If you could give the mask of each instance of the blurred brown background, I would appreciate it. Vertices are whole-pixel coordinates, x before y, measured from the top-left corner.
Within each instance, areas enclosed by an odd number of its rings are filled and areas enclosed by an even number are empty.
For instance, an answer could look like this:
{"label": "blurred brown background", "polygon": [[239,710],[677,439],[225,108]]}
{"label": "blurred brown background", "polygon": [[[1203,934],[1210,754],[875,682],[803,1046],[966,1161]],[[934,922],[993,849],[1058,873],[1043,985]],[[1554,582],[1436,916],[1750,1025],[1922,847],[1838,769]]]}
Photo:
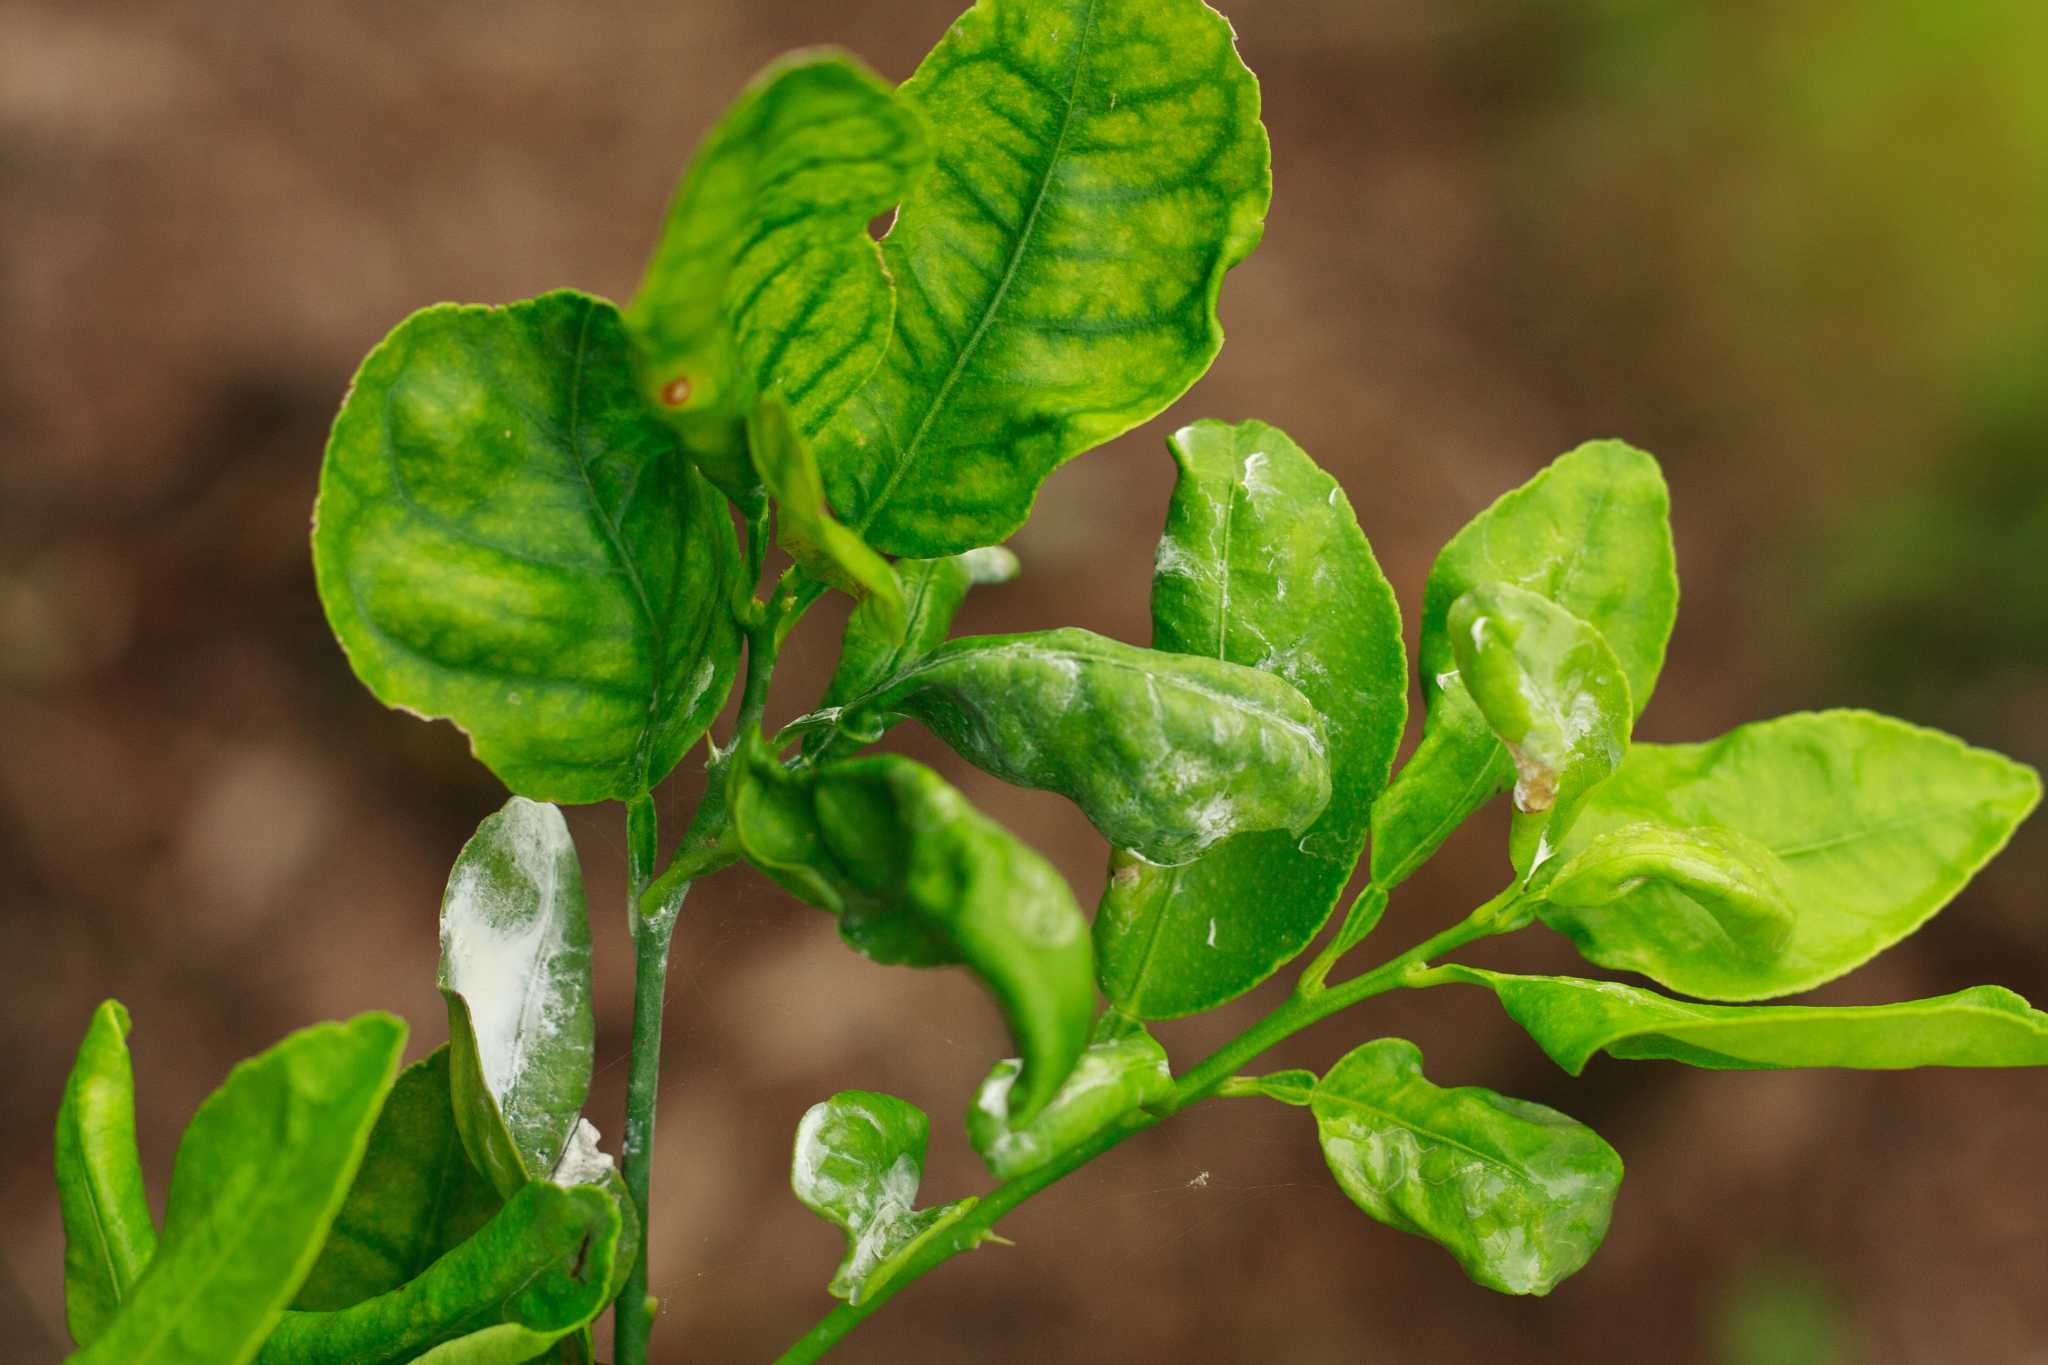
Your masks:
{"label": "blurred brown background", "polygon": [[[461,840],[503,797],[452,730],[380,711],[325,634],[305,539],[324,431],[358,357],[410,309],[438,300],[504,301],[568,283],[624,298],[691,142],[757,66],[789,45],[840,42],[901,78],[960,0],[627,3],[0,0],[0,983],[8,1043],[0,1059],[0,1301],[12,1360],[55,1360],[65,1344],[48,1133],[70,1052],[95,1000],[116,994],[134,1009],[144,1157],[160,1195],[179,1125],[232,1062],[306,1022],[382,1006],[412,1018],[419,1052],[443,1036],[432,970],[439,884]],[[1278,189],[1264,245],[1224,291],[1228,347],[1209,378],[1171,414],[1055,475],[1018,548],[1026,578],[973,600],[966,630],[1077,624],[1143,642],[1151,550],[1172,477],[1160,440],[1176,419],[1258,416],[1283,424],[1341,478],[1411,610],[1436,547],[1481,505],[1584,437],[1620,434],[1660,454],[1673,484],[1685,609],[1647,738],[1704,738],[1749,718],[1831,703],[1886,708],[2042,765],[2048,755],[2048,9],[2031,0],[1587,0],[1237,0],[1232,16],[1265,89]],[[1273,1060],[1320,1064],[1379,1031],[1415,1037],[1439,1080],[1480,1082],[1561,1107],[1599,1127],[1630,1162],[1613,1236],[1589,1269],[1544,1302],[1471,1288],[1443,1253],[1367,1221],[1330,1183],[1300,1113],[1219,1102],[1093,1166],[1006,1224],[1018,1247],[985,1249],[918,1286],[847,1344],[846,1361],[2048,1362],[2048,1078],[2038,1073],[1718,1074],[1605,1061],[1572,1083],[1476,996],[1420,992],[1327,1023]],[[765,1360],[822,1311],[837,1238],[787,1194],[787,1142],[807,1104],[848,1085],[902,1092],[937,1115],[927,1191],[948,1198],[985,1181],[954,1117],[1005,1040],[994,1012],[964,975],[875,968],[843,951],[828,920],[737,874],[693,895],[676,946],[653,1250],[662,1361]],[[2048,998],[2048,820],[2038,819],[1951,912],[1823,997],[1870,1002],[1990,981]],[[618,811],[572,812],[597,915],[603,1036],[594,1117],[616,1135],[628,1001]],[[1493,891],[1503,872],[1499,817],[1463,834],[1390,913],[1380,940],[1399,948]],[[969,790],[1055,858],[1091,902],[1104,850],[1071,810],[967,775]],[[792,715],[822,686],[837,632],[820,618],[792,644],[776,710]],[[1161,1033],[1184,1061],[1267,1006],[1271,993]],[[1483,960],[1570,971],[1562,944],[1532,937]],[[694,781],[690,762],[662,803],[672,830]]]}

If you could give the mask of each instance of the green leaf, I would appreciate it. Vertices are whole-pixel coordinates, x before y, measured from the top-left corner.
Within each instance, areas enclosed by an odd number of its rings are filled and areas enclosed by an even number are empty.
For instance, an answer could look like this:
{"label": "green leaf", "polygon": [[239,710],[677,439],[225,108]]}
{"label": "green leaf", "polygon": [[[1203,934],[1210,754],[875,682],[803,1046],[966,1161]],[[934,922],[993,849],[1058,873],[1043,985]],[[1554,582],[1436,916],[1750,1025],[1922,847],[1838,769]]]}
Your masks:
{"label": "green leaf", "polygon": [[929,1133],[929,1120],[918,1107],[888,1094],[847,1090],[809,1108],[797,1129],[791,1168],[791,1188],[806,1207],[845,1231],[847,1248],[829,1288],[832,1294],[855,1304],[880,1287],[884,1263],[974,1203],[972,1199],[926,1209],[915,1208]]}
{"label": "green leaf", "polygon": [[745,856],[799,896],[839,915],[842,937],[876,962],[918,966],[964,963],[983,979],[1003,1010],[1025,1070],[1013,1111],[1022,1123],[1056,1093],[1088,1043],[1094,1006],[1093,965],[1087,923],[1062,878],[1041,856],[971,806],[963,796],[926,767],[895,755],[881,755],[827,764],[809,773],[787,773],[758,747],[735,768],[735,830]]}
{"label": "green leaf", "polygon": [[2022,997],[1997,986],[1981,986],[1938,997],[1884,1005],[1839,1007],[1711,1005],[1682,1001],[1619,983],[1541,976],[1522,977],[1457,967],[1456,975],[1493,989],[1507,1012],[1561,1068],[1577,1076],[1597,1051],[1617,1058],[1671,1060],[1710,1069],[1767,1069],[1825,1067],[1892,1070],[1919,1067],[2011,1067],[2048,1065],[2048,1014],[2032,1009]]}
{"label": "green leaf", "polygon": [[818,453],[833,504],[871,545],[894,554],[931,557],[1003,540],[1024,522],[1040,485],[1056,466],[1160,413],[1208,368],[1222,342],[1214,309],[1224,274],[1257,245],[1270,192],[1270,165],[1256,82],[1237,57],[1229,24],[1199,0],[983,0],[959,20],[902,90],[933,130],[935,166],[904,201],[882,251],[899,296],[895,329],[881,366],[823,434]]}
{"label": "green leaf", "polygon": [[679,456],[676,437],[642,402],[634,386],[625,327],[611,304],[566,290],[502,308],[439,306],[412,315],[366,358],[330,436],[315,516],[314,563],[327,618],[359,677],[385,704],[452,721],[469,733],[475,753],[509,788],[529,797],[574,803],[635,797],[659,782],[703,733],[724,702],[734,676],[739,638],[728,607],[741,564],[728,508]]}
{"label": "green leaf", "polygon": [[1763,844],[1733,831],[1718,829],[1674,829],[1648,822],[1623,826],[1594,839],[1562,866],[1541,890],[1545,901],[1564,910],[1593,910],[1613,905],[1645,885],[1662,884],[1696,905],[1717,924],[1732,951],[1753,958],[1768,958],[1783,948],[1792,931],[1795,913],[1784,892],[1784,863]]}
{"label": "green leaf", "polygon": [[1281,676],[1215,659],[1145,650],[1073,628],[1026,634],[960,638],[933,650],[850,711],[911,715],[977,767],[1016,785],[1055,791],[1075,802],[1110,842],[1162,865],[1186,862],[1231,833],[1281,828],[1298,837],[1324,808],[1331,793],[1324,720]]}
{"label": "green leaf", "polygon": [[756,467],[778,510],[778,541],[793,560],[820,580],[870,604],[880,628],[900,638],[905,629],[905,606],[901,588],[891,565],[834,518],[827,503],[815,460],[791,423],[790,413],[778,398],[765,398],[748,418],[748,437]]}
{"label": "green leaf", "polygon": [[405,1038],[403,1023],[376,1013],[300,1031],[233,1070],[224,1085],[199,1106],[175,1157],[161,1245],[108,1329],[72,1359],[82,1365],[239,1365],[253,1358],[308,1273],[360,1162],[379,1107],[394,1082]]}
{"label": "green leaf", "polygon": [[1475,1282],[1504,1293],[1543,1295],[1582,1267],[1605,1236],[1622,1172],[1620,1157],[1592,1130],[1557,1111],[1478,1087],[1440,1089],[1421,1076],[1421,1052],[1406,1040],[1382,1037],[1349,1053],[1318,1084],[1311,1100],[1326,1161],[1346,1194],[1372,1217],[1390,1227],[1428,1237],[1452,1253]]}
{"label": "green leaf", "polygon": [[1677,829],[1713,828],[1740,835],[1778,858],[1777,879],[1794,916],[1790,936],[1776,955],[1761,959],[1736,947],[1715,910],[1667,879],[1645,881],[1617,899],[1596,906],[1544,905],[1543,922],[1567,935],[1590,961],[1641,973],[1675,990],[1705,999],[1754,1000],[1800,992],[1844,974],[1923,925],[1987,863],[2040,798],[2040,779],[2029,769],[1940,733],[1857,710],[1797,714],[1743,727],[1707,744],[1635,746],[1614,775],[1588,798],[1559,856],[1574,858],[1605,834],[1646,821]]}
{"label": "green leaf", "polygon": [[[623,1250],[620,1201],[599,1185],[561,1186],[539,1179],[521,1188],[478,1231],[402,1286],[339,1311],[286,1313],[258,1358],[259,1365],[392,1365],[421,1359],[527,1361],[597,1317],[614,1293],[616,1261]],[[472,1342],[466,1349],[421,1356],[432,1347]],[[508,1354],[513,1341],[528,1349],[525,1355]]]}
{"label": "green leaf", "polygon": [[453,866],[442,904],[439,984],[449,1007],[454,1118],[470,1159],[508,1199],[533,1176],[551,1171],[565,1149],[588,1093],[594,1048],[590,935],[581,873],[573,842],[558,808],[516,797],[482,823]]}
{"label": "green leaf", "polygon": [[133,1073],[127,1043],[131,1023],[126,1008],[111,998],[96,1008],[68,1079],[55,1126],[55,1166],[60,1209],[65,1236],[65,1301],[68,1326],[77,1345],[90,1346],[122,1306],[156,1250],[157,1236],[141,1173],[135,1133]]}
{"label": "green leaf", "polygon": [[1462,682],[1491,729],[1507,749],[1516,770],[1515,805],[1520,814],[1544,817],[1518,829],[1517,868],[1525,872],[1545,864],[1570,826],[1585,795],[1613,772],[1626,752],[1634,714],[1627,681],[1614,653],[1596,629],[1541,595],[1506,584],[1485,584],[1466,593],[1455,602],[1446,620]]}
{"label": "green leaf", "polygon": [[300,1310],[337,1310],[402,1287],[483,1226],[500,1207],[500,1197],[465,1154],[451,1101],[449,1048],[444,1046],[401,1072],[376,1121],[361,1165],[318,1258],[291,1306]]}
{"label": "green leaf", "polygon": [[1008,1099],[1021,1069],[1017,1059],[1001,1060],[984,1081],[966,1119],[970,1139],[996,1178],[1005,1182],[1035,1170],[1083,1142],[1133,1110],[1164,1098],[1173,1088],[1167,1053],[1155,1040],[1141,1032],[1091,1044],[1056,1095],[1028,1123],[1012,1123]]}
{"label": "green leaf", "polygon": [[1426,582],[1419,661],[1427,709],[1422,745],[1394,781],[1373,817],[1372,881],[1388,890],[1419,866],[1469,814],[1508,784],[1513,767],[1459,678],[1448,618],[1452,603],[1477,586],[1504,583],[1539,594],[1593,627],[1608,643],[1623,668],[1638,716],[1653,692],[1675,616],[1678,594],[1666,488],[1653,457],[1617,441],[1596,441],[1564,454],[1530,482],[1502,497],[1459,532],[1441,551]]}
{"label": "green leaf", "polygon": [[888,343],[896,303],[867,222],[896,204],[929,164],[922,122],[907,100],[846,53],[802,53],[774,64],[757,77],[702,144],[682,177],[656,250],[626,316],[639,344],[644,392],[675,426],[692,454],[719,486],[743,501],[753,480],[742,438],[742,423],[754,393],[779,392],[801,431],[812,434],[870,376]]}
{"label": "green leaf", "polygon": [[1184,867],[1161,867],[1118,855],[1095,925],[1104,993],[1125,1010],[1153,1019],[1195,1013],[1246,992],[1300,952],[1324,926],[1362,851],[1370,813],[1386,782],[1405,722],[1407,677],[1398,606],[1341,488],[1282,431],[1264,423],[1203,421],[1176,432],[1169,443],[1180,471],[1156,558],[1152,603],[1154,649],[1204,656],[1269,671],[1291,683],[1321,716],[1327,732],[1332,788],[1329,804],[1300,838],[1280,829],[1237,834]]}
{"label": "green leaf", "polygon": [[855,701],[937,647],[948,637],[953,619],[971,587],[1009,583],[1020,569],[1014,553],[996,545],[936,559],[905,559],[895,565],[905,603],[905,628],[892,638],[886,607],[870,600],[852,612],[843,634],[839,660],[820,707],[837,709]]}

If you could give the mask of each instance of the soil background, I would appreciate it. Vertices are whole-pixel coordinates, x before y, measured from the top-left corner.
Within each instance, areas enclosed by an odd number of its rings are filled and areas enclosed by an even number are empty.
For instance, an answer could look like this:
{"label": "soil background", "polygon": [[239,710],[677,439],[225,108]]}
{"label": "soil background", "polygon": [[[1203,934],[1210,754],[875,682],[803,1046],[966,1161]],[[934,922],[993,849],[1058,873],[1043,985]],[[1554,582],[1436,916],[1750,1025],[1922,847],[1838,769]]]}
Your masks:
{"label": "soil background", "polygon": [[[72,1049],[96,1000],[117,995],[134,1010],[144,1159],[160,1198],[179,1126],[232,1062],[305,1023],[378,1007],[412,1019],[416,1055],[441,1040],[434,917],[448,861],[502,794],[453,730],[383,711],[351,677],[315,601],[305,535],[326,427],[358,358],[409,310],[438,300],[507,301],[566,284],[626,298],[686,152],[751,71],[789,46],[840,43],[900,79],[950,20],[957,0],[617,3],[0,0],[0,1223],[0,1300],[13,1360],[57,1360],[65,1346],[49,1129]],[[1197,415],[1279,422],[1344,482],[1411,617],[1435,549],[1482,505],[1582,439],[1617,434],[1659,454],[1672,484],[1685,604],[1646,738],[1695,739],[1794,708],[1867,704],[2048,764],[2048,127],[2041,6],[1742,0],[1708,6],[1484,0],[1239,0],[1231,12],[1263,86],[1278,186],[1264,244],[1224,289],[1225,351],[1210,376],[1166,416],[1059,471],[1016,545],[1023,580],[972,598],[963,631],[1078,625],[1143,643],[1152,550],[1172,480],[1163,434]],[[1005,1223],[1015,1248],[990,1247],[935,1274],[849,1341],[839,1359],[993,1362],[2048,1362],[2048,1074],[1732,1074],[1603,1061],[1572,1082],[1476,996],[1427,992],[1326,1022],[1272,1060],[1317,1066],[1381,1031],[1415,1038],[1439,1081],[1480,1083],[1562,1108],[1599,1128],[1630,1164],[1611,1238],[1590,1267],[1545,1301],[1497,1297],[1468,1284],[1447,1256],[1360,1215],[1329,1181],[1303,1116],[1278,1106],[1214,1104],[1092,1166]],[[950,1198],[985,1180],[955,1118],[1005,1038],[965,976],[875,968],[843,951],[827,918],[738,873],[694,892],[675,944],[652,1250],[660,1361],[763,1361],[825,1309],[837,1238],[787,1193],[788,1137],[809,1103],[847,1086],[901,1092],[936,1116],[927,1191]],[[2048,820],[2040,819],[1929,929],[1816,998],[1870,1003],[1991,981],[2048,998]],[[598,934],[601,1047],[592,1116],[616,1134],[629,1000],[619,811],[574,810]],[[1053,858],[1090,905],[1104,877],[1100,839],[1057,799],[998,788],[913,734],[905,741]],[[1495,809],[1413,882],[1378,933],[1391,952],[1496,889],[1504,815]],[[838,609],[821,610],[789,648],[774,714],[795,715],[824,683]],[[1270,1006],[1278,984],[1213,1016],[1159,1030],[1187,1060]],[[1478,954],[1489,965],[1572,971],[1563,942],[1530,934]],[[661,797],[672,830],[698,780],[689,760]]]}

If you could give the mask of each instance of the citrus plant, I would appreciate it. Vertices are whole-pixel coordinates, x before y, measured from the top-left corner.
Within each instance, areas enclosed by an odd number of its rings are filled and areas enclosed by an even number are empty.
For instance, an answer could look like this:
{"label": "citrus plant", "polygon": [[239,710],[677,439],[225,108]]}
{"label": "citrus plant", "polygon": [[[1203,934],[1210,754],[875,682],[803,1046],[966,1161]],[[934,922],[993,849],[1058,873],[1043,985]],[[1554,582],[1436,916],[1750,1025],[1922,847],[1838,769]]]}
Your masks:
{"label": "citrus plant", "polygon": [[[1413,1043],[1376,1037],[1317,1072],[1252,1070],[1262,1053],[1308,1024],[1397,988],[1473,987],[1574,1075],[1597,1053],[1714,1068],[2048,1065],[2048,1017],[1997,986],[1872,1008],[1764,1004],[1837,978],[1921,927],[1995,854],[2040,797],[2031,770],[1938,733],[1856,710],[1782,716],[1697,745],[1631,742],[1658,678],[1679,601],[1666,488],[1651,457],[1615,440],[1580,446],[1480,513],[1438,556],[1421,601],[1422,742],[1396,772],[1410,683],[1397,604],[1342,488],[1276,426],[1196,421],[1168,442],[1179,473],[1157,549],[1149,649],[1072,628],[949,639],[964,597],[1017,574],[1006,540],[1054,468],[1163,411],[1218,353],[1218,289],[1259,238],[1271,181],[1257,88],[1223,18],[1196,0],[981,0],[899,89],[836,52],[789,58],[754,82],[690,161],[640,290],[626,308],[569,290],[501,307],[432,307],[404,321],[362,364],[328,442],[312,545],[322,603],[355,672],[385,704],[456,722],[512,796],[458,855],[440,909],[448,1043],[401,1071],[405,1027],[383,1014],[307,1029],[236,1069],[184,1134],[158,1235],[137,1162],[125,1011],[108,1001],[93,1018],[57,1120],[69,1314],[81,1362],[193,1365],[590,1360],[595,1318],[615,1304],[615,1360],[646,1362],[653,1316],[644,1256],[668,943],[692,883],[742,861],[832,916],[852,949],[881,964],[965,967],[984,983],[1016,1046],[960,1106],[997,1184],[982,1195],[919,1203],[929,1118],[907,1098],[850,1089],[822,1100],[795,1127],[793,1192],[845,1235],[828,1312],[783,1358],[810,1361],[930,1269],[994,1239],[1001,1216],[1104,1151],[1212,1097],[1259,1098],[1306,1109],[1336,1182],[1370,1218],[1437,1243],[1488,1289],[1542,1295],[1585,1264],[1607,1231],[1623,1163],[1591,1129],[1550,1108],[1433,1079]],[[579,861],[559,804],[624,803],[637,983],[620,1162],[584,1114],[593,1063],[591,941]],[[872,747],[913,720],[988,774],[1070,798],[1104,836],[1111,871],[1092,925],[1055,869],[928,767]],[[1428,939],[1351,976],[1337,969],[1378,930],[1392,894],[1476,808],[1511,790],[1515,813],[1503,890]],[[827,591],[855,597],[831,685],[810,712],[770,726],[766,690],[784,640]],[[1290,997],[1213,1055],[1179,1068],[1146,1025],[1223,1006],[1310,951]],[[1483,971],[1449,957],[1476,939],[1539,928],[1652,985]],[[664,846],[651,793],[701,742],[710,780],[693,818]],[[790,564],[768,575],[771,532]]]}

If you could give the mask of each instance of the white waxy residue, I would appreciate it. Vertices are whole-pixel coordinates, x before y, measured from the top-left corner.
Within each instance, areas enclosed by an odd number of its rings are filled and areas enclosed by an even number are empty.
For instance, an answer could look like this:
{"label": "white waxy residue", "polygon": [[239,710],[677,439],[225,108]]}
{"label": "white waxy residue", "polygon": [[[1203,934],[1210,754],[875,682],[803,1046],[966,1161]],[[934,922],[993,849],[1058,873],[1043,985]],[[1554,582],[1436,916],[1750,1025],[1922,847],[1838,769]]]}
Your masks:
{"label": "white waxy residue", "polygon": [[599,1149],[600,1133],[587,1119],[579,1117],[561,1157],[550,1177],[554,1184],[565,1187],[603,1183],[614,1168],[613,1157]]}

